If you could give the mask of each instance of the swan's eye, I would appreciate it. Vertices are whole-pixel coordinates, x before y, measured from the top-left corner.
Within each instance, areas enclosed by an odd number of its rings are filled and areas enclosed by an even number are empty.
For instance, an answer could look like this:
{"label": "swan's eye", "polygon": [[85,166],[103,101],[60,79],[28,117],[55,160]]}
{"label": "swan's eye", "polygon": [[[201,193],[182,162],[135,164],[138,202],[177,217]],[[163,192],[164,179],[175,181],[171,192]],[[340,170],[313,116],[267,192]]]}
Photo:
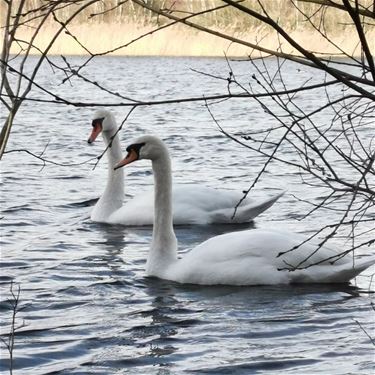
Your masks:
{"label": "swan's eye", "polygon": [[104,119],[104,117],[102,118],[94,119],[92,122],[92,127],[96,127],[94,126],[98,125],[102,126],[102,123]]}
{"label": "swan's eye", "polygon": [[135,151],[138,156],[139,156],[140,149],[145,145],[145,144],[144,142],[142,143],[133,144],[127,147],[126,150],[129,154],[132,150]]}

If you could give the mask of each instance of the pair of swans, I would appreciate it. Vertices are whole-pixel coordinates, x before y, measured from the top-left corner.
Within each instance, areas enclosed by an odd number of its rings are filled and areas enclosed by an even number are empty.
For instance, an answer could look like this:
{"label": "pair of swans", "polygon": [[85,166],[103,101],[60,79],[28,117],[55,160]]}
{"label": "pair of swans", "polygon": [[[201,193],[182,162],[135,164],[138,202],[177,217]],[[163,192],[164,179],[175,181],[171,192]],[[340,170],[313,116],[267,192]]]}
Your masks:
{"label": "pair of swans", "polygon": [[[108,175],[107,184],[102,195],[91,213],[92,221],[114,224],[121,224],[129,226],[153,225],[154,204],[153,191],[148,191],[134,197],[123,205],[124,193],[124,175],[123,170],[114,171],[115,164],[123,157],[115,119],[109,110],[100,110],[95,112],[92,124],[93,128],[88,143],[94,142],[98,135],[102,134],[106,146],[110,145],[107,151],[108,163]],[[248,222],[273,205],[283,193],[258,201],[246,197],[237,210],[236,215],[232,218],[236,204],[240,201],[242,194],[235,191],[221,190],[195,185],[174,185],[173,190],[173,221],[175,225],[194,224],[235,223],[244,223]]]}
{"label": "pair of swans", "polygon": [[[317,250],[319,246],[308,243],[303,243],[303,239],[296,235],[290,233],[265,230],[260,229],[229,233],[213,237],[197,246],[181,259],[177,258],[177,241],[173,228],[173,215],[171,163],[168,151],[164,143],[155,136],[144,136],[139,138],[127,148],[128,155],[114,166],[116,170],[137,160],[146,159],[151,160],[154,176],[155,185],[154,200],[154,220],[152,241],[146,265],[146,271],[147,275],[182,283],[187,283],[205,285],[251,285],[305,283],[345,283],[375,263],[375,259],[358,260],[353,265],[353,259],[348,255],[343,257],[333,250],[324,247]],[[296,270],[292,272],[285,270],[287,264],[296,265],[302,262],[305,269]],[[295,251],[287,252],[296,246],[300,246]],[[283,256],[278,255],[286,251]]]}

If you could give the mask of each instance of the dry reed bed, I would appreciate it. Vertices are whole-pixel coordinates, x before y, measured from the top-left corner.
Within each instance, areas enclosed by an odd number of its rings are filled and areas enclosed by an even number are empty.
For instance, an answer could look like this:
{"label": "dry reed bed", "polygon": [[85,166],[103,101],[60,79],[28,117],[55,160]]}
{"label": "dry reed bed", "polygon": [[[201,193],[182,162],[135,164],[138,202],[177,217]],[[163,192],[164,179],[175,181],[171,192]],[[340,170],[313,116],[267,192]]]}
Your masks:
{"label": "dry reed bed", "polygon": [[[125,48],[117,48],[169,21],[155,15],[131,2],[126,3],[110,12],[106,12],[119,2],[115,0],[99,1],[81,13],[75,21],[67,27],[90,52],[97,54],[116,49],[114,55],[150,56],[223,56],[224,52],[231,56],[243,56],[252,53],[252,49],[188,28],[183,25],[177,25],[152,34]],[[233,8],[228,8],[194,18],[194,22],[220,31],[255,44],[260,41],[263,48],[276,49],[279,45],[278,36],[270,29],[259,24],[259,22]],[[289,1],[262,0],[271,17],[279,18],[279,23],[298,41],[304,46],[308,46],[309,50],[333,54],[338,52],[304,21],[303,17]],[[350,54],[357,49],[358,38],[353,27],[348,26],[349,21],[344,12],[330,8],[325,14],[325,27],[334,42]],[[152,5],[157,8],[171,6],[189,12],[210,9],[222,3],[217,0],[151,0]],[[73,38],[62,33],[50,51],[50,54],[82,55],[87,53]],[[34,44],[42,50],[47,46],[58,26],[52,19],[45,24]],[[27,41],[31,38],[34,29],[27,27],[20,27],[17,32],[17,38]],[[312,14],[318,7],[314,4],[296,1],[297,5],[307,14]],[[56,12],[61,20],[67,19],[77,6],[71,6]],[[40,0],[27,0],[27,10],[38,9],[44,2]],[[375,34],[373,29],[368,38],[371,50],[375,50]],[[246,0],[245,5],[260,10],[256,0]],[[283,50],[288,53],[295,52],[287,43],[283,42]],[[4,15],[5,5],[2,1],[0,8],[0,14]],[[15,53],[19,52],[16,44],[11,51]],[[5,24],[3,15],[0,23]],[[35,48],[32,53],[38,53]],[[369,0],[362,0],[363,4]],[[318,21],[319,12],[316,16]],[[361,52],[356,50],[357,55]]]}
{"label": "dry reed bed", "polygon": [[[228,41],[202,32],[198,32],[183,26],[178,26],[165,29],[146,37],[127,47],[121,48],[111,54],[116,55],[145,56],[221,56],[225,53],[229,56],[245,56],[253,53],[251,49],[242,45],[232,43]],[[89,51],[95,54],[113,50],[150,31],[152,27],[141,26],[136,24],[89,24],[72,26],[70,30]],[[277,49],[280,40],[273,34],[262,33],[260,29],[252,29],[241,32],[234,32],[229,29],[223,31],[249,42],[255,43],[261,39],[261,46],[270,49]],[[301,30],[294,30],[289,33],[303,45],[308,46],[312,50],[333,54],[338,52],[318,35]],[[62,34],[51,49],[49,54],[83,55],[87,53],[75,40],[66,34]],[[346,31],[335,35],[333,38],[336,44],[350,53],[356,49],[359,40],[353,32]],[[52,26],[47,26],[36,39],[35,44],[42,50],[47,46],[56,29]],[[19,31],[18,36],[25,40],[29,39],[31,34],[27,28]],[[375,50],[375,34],[368,38],[372,49]],[[283,48],[284,52],[293,52],[293,48],[284,44]],[[17,46],[14,46],[13,54],[17,52]],[[257,57],[257,52],[252,54]]]}

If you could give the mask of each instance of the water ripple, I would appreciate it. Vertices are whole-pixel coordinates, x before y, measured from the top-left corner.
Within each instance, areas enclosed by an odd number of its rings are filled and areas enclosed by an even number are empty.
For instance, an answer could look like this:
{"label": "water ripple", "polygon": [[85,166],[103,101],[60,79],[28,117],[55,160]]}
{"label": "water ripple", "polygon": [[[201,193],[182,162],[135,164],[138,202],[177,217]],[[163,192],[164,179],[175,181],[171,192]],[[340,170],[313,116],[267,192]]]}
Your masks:
{"label": "water ripple", "polygon": [[[357,278],[357,286],[337,285],[242,287],[180,285],[172,282],[145,277],[144,269],[152,232],[152,227],[136,228],[93,223],[89,219],[91,210],[104,188],[106,180],[106,162],[100,162],[95,170],[88,164],[70,167],[43,166],[28,156],[20,153],[7,155],[2,159],[1,204],[1,263],[0,290],[1,334],[6,335],[11,323],[10,282],[20,286],[20,309],[16,319],[15,373],[26,375],[51,374],[65,375],[92,374],[180,374],[187,373],[210,374],[374,374],[373,346],[356,321],[371,333],[373,324],[372,293],[367,292],[371,277]],[[194,183],[243,191],[250,186],[263,164],[263,158],[238,146],[219,133],[205,108],[189,103],[167,107],[147,107],[135,112],[121,135],[124,143],[146,132],[157,134],[167,142],[171,150],[175,182]],[[196,77],[189,69],[220,71],[227,64],[222,59],[175,59],[102,57],[100,63],[86,67],[85,74],[105,80],[108,85],[136,96],[141,92],[159,99],[176,93],[192,96],[223,91],[219,83],[200,75],[200,85],[193,84]],[[64,163],[79,162],[98,155],[105,149],[101,139],[89,148],[86,142],[91,126],[92,109],[83,108],[66,111],[63,107],[24,103],[18,114],[9,148],[28,147],[37,153],[43,151],[47,141],[55,139],[58,128],[59,142],[50,143],[45,152],[45,157]],[[289,190],[277,204],[250,224],[238,225],[184,226],[176,229],[181,254],[207,238],[230,231],[269,226],[307,233],[331,219],[329,211],[325,217],[312,216],[308,225],[300,220],[310,208],[296,202],[294,196],[309,197],[319,203],[326,195],[304,189],[298,173],[271,165],[252,193],[256,198],[285,189]],[[226,129],[238,132],[250,121],[254,131],[264,124],[264,114],[249,101],[229,101],[212,106],[218,118],[231,114],[231,120],[221,123]],[[126,199],[153,184],[151,167],[131,167],[126,170]],[[96,92],[81,83],[73,87],[60,85],[61,94],[86,98],[89,91],[92,101],[109,99],[106,94]],[[37,78],[42,86],[58,79],[47,70]],[[8,354],[2,347],[0,371],[7,374]],[[292,68],[289,77],[297,82],[304,82],[306,78]],[[247,75],[245,64],[233,62],[235,68]],[[285,147],[282,154],[293,161],[292,149]],[[119,121],[124,118],[125,110],[113,109]],[[170,67],[170,79],[165,79],[165,68]],[[74,64],[82,57],[68,57]],[[25,132],[25,124],[33,125]]]}

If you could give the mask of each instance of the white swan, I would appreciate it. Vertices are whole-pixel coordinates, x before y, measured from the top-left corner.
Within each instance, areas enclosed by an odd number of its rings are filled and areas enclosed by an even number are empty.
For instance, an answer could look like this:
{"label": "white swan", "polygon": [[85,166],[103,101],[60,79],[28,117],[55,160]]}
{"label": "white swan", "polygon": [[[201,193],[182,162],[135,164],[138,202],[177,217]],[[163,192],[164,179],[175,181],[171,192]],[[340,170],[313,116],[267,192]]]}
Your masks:
{"label": "white swan", "polygon": [[[93,143],[101,132],[107,146],[112,140],[112,144],[107,151],[108,159],[108,178],[105,190],[91,213],[92,221],[128,225],[152,225],[154,211],[153,202],[154,202],[152,189],[136,196],[123,205],[124,193],[124,175],[122,170],[113,171],[114,164],[123,157],[120,145],[119,137],[116,133],[117,127],[113,115],[108,110],[100,110],[95,112],[92,124],[93,128],[88,143]],[[221,190],[195,185],[178,185],[173,187],[173,218],[174,224],[180,225],[187,224],[238,223],[248,222],[273,205],[283,193],[258,201],[248,198],[240,205],[233,220],[234,208],[242,196],[240,192]]]}
{"label": "white swan", "polygon": [[[124,159],[117,164],[116,169],[140,159],[151,159],[155,183],[155,216],[152,241],[146,266],[147,275],[178,282],[206,285],[214,285],[218,284],[235,285],[284,284],[293,283],[336,283],[347,282],[369,266],[375,263],[375,257],[368,260],[357,260],[354,267],[351,256],[339,257],[333,264],[326,259],[337,255],[336,251],[326,248],[322,248],[314,254],[317,247],[311,244],[303,244],[297,249],[279,257],[277,255],[302,243],[302,239],[291,233],[284,233],[265,230],[250,230],[229,233],[213,237],[197,246],[181,259],[177,259],[177,241],[173,230],[172,215],[172,179],[169,154],[166,147],[162,141],[152,136],[143,136],[127,148],[128,154]],[[291,272],[287,270],[278,270],[291,265],[296,265],[305,260],[302,266],[312,266],[308,268]]]}

